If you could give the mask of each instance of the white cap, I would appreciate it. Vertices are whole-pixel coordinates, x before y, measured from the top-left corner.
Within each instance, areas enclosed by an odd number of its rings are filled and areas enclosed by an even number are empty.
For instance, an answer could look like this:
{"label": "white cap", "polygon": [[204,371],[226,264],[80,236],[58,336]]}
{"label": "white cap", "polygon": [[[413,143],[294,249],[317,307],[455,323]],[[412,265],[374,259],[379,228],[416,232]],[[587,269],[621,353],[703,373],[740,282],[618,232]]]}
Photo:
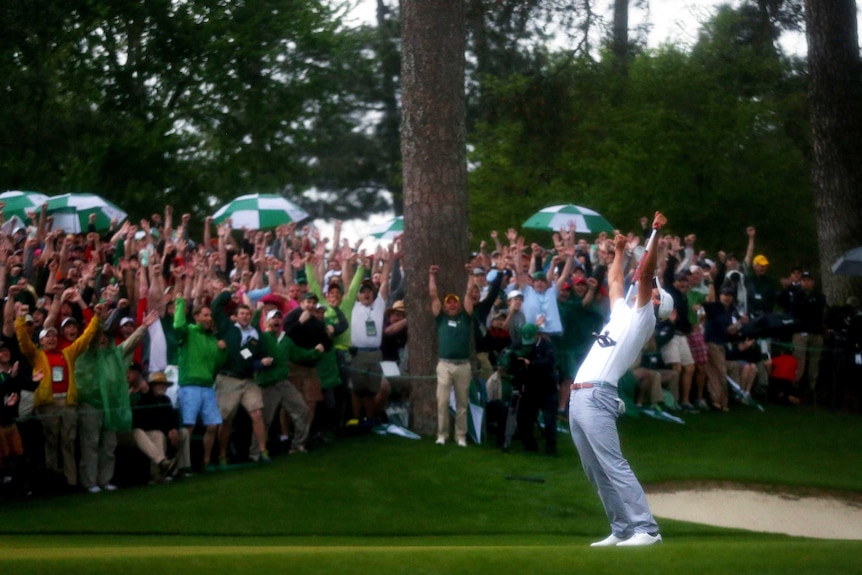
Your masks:
{"label": "white cap", "polygon": [[657,317],[659,321],[668,319],[674,310],[674,302],[672,296],[662,288],[658,277],[654,277],[655,284],[659,292],[659,296],[660,302],[657,311]]}
{"label": "white cap", "polygon": [[274,318],[277,315],[281,316],[282,315],[280,310],[276,309],[272,309],[266,314],[265,318],[267,322]]}
{"label": "white cap", "polygon": [[131,317],[127,316],[125,317],[124,317],[120,320],[119,324],[120,328],[129,323],[135,323],[135,319]]}
{"label": "white cap", "polygon": [[523,297],[523,293],[518,290],[513,290],[509,292],[507,296],[507,300],[512,299],[516,297]]}
{"label": "white cap", "polygon": [[45,337],[52,331],[56,334],[57,330],[53,327],[49,327],[49,328],[42,329],[39,334],[39,338],[40,340]]}

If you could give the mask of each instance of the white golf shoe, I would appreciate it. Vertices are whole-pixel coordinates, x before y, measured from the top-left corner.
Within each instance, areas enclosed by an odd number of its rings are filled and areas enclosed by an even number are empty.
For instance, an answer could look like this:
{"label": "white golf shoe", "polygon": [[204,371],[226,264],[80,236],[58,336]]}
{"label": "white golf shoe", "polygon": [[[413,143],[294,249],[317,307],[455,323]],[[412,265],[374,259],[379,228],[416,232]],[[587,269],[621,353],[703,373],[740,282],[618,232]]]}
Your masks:
{"label": "white golf shoe", "polygon": [[662,543],[662,538],[660,534],[652,535],[645,533],[637,533],[630,538],[615,544],[618,546],[646,546]]}
{"label": "white golf shoe", "polygon": [[595,542],[591,543],[591,547],[614,546],[626,540],[612,534],[606,538],[600,541]]}

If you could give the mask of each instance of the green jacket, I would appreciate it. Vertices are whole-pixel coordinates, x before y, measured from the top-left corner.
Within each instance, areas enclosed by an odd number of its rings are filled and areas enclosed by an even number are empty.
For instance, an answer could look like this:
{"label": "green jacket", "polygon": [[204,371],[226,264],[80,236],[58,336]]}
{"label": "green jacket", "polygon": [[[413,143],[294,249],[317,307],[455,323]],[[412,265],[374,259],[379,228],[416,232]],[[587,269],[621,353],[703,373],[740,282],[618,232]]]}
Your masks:
{"label": "green jacket", "polygon": [[254,377],[254,362],[262,357],[260,353],[260,343],[258,339],[250,338],[243,346],[242,341],[242,333],[238,327],[230,321],[230,317],[225,308],[232,295],[229,291],[222,291],[212,302],[211,306],[218,336],[227,343],[226,358],[222,369],[237,377],[245,379]]}
{"label": "green jacket", "polygon": [[[356,270],[350,285],[345,294],[339,307],[349,322],[352,315],[352,310],[356,301],[357,295],[366,271],[364,266],[359,266]],[[325,295],[315,276],[312,264],[306,264],[306,274],[308,282],[309,291],[317,295],[320,302],[325,302]],[[335,348],[341,350],[345,350],[349,349],[351,345],[350,328],[349,328],[334,338],[333,343]],[[327,315],[334,315],[333,310],[328,310]]]}
{"label": "green jacket", "polygon": [[289,378],[289,362],[316,361],[322,355],[315,349],[306,349],[298,347],[289,336],[283,335],[279,341],[278,337],[269,332],[264,332],[261,336],[262,357],[273,357],[273,363],[257,372],[254,379],[258,385],[263,387],[271,385]]}
{"label": "green jacket", "polygon": [[192,385],[190,386],[210,387],[214,386],[214,378],[216,371],[222,367],[226,358],[226,351],[218,349],[218,339],[214,333],[205,331],[202,327],[196,324],[189,324],[186,317],[185,300],[181,297],[177,297],[173,325],[179,345],[178,362],[178,382],[180,386]]}

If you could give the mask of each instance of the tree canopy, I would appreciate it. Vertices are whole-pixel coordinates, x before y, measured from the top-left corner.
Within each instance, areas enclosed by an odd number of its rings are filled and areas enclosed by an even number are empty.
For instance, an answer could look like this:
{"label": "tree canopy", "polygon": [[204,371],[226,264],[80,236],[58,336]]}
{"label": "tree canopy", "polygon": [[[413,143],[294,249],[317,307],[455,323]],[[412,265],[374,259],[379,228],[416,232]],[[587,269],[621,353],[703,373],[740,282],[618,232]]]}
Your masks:
{"label": "tree canopy", "polygon": [[[211,213],[214,204],[246,192],[284,193],[316,217],[359,217],[389,208],[389,191],[401,212],[399,16],[394,0],[378,0],[377,26],[345,27],[343,7],[321,0],[261,0],[105,1],[9,0],[0,12],[0,106],[0,181],[3,187],[55,193],[88,190],[111,199],[135,216],[147,215],[154,205],[170,203],[183,212]],[[699,232],[706,248],[742,246],[744,226],[757,225],[769,251],[797,264],[801,255],[817,259],[807,240],[813,236],[814,222],[808,174],[810,159],[805,66],[774,48],[779,31],[799,26],[801,0],[761,0],[719,9],[703,26],[698,41],[691,48],[669,45],[647,51],[639,41],[629,42],[624,75],[615,63],[620,47],[597,41],[604,34],[591,1],[470,2],[466,4],[467,140],[470,152],[471,227],[475,234],[522,223],[530,213],[555,202],[592,206],[622,229],[634,227],[640,215],[660,205],[682,230]],[[553,34],[570,40],[563,46],[548,42]],[[785,242],[787,224],[799,232]],[[771,217],[779,204],[785,219]]]}
{"label": "tree canopy", "polygon": [[370,59],[361,48],[369,42],[367,30],[349,30],[341,24],[342,9],[318,0],[283,2],[276,0],[95,1],[9,0],[0,14],[0,66],[3,86],[0,92],[0,179],[6,186],[47,192],[90,191],[114,200],[133,213],[148,213],[154,201],[206,212],[211,201],[251,192],[282,192],[298,200],[306,189],[338,192],[346,200],[332,206],[349,207],[358,213],[381,208],[369,136],[358,129],[368,102]]}
{"label": "tree canopy", "polygon": [[[801,62],[781,55],[771,45],[752,43],[749,33],[756,22],[745,12],[723,7],[704,28],[696,45],[690,51],[670,45],[633,54],[625,77],[617,73],[611,54],[596,60],[585,54],[572,60],[559,54],[540,74],[514,76],[491,85],[501,114],[492,121],[480,123],[472,137],[471,205],[474,231],[483,237],[491,227],[519,226],[530,214],[549,204],[572,203],[596,209],[624,231],[636,228],[639,217],[659,208],[668,215],[677,233],[698,232],[706,249],[744,249],[746,225],[754,225],[764,232],[762,248],[790,263],[817,263],[810,248],[814,227],[811,190],[808,181],[808,144],[805,111],[805,77]],[[774,209],[781,204],[783,217],[776,219]],[[788,239],[788,225],[799,233]]]}

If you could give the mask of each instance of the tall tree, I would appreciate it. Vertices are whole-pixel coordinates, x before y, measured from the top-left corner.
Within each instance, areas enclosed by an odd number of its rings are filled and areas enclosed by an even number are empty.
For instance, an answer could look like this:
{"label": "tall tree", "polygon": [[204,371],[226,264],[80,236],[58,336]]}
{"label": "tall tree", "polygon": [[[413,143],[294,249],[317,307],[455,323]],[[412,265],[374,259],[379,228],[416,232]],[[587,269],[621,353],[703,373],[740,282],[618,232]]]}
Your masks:
{"label": "tall tree", "polygon": [[436,333],[428,299],[428,269],[433,263],[442,266],[438,280],[441,293],[462,293],[466,282],[464,268],[468,252],[466,142],[465,129],[465,23],[464,2],[457,0],[402,0],[401,7],[402,66],[401,73],[402,101],[401,147],[404,181],[404,216],[407,241],[403,245],[410,338],[408,346],[409,372],[414,378],[411,395],[415,430],[423,434],[432,434],[436,429],[436,410],[434,368],[436,353]]}
{"label": "tall tree", "polygon": [[625,74],[627,67],[627,62],[629,54],[629,33],[628,29],[629,17],[629,0],[614,0],[613,9],[612,42],[612,51],[615,58],[617,66],[621,73]]}
{"label": "tall tree", "polygon": [[862,240],[862,108],[862,68],[860,62],[855,0],[805,0],[807,28],[809,78],[809,104],[813,146],[812,179],[815,191],[818,242],[823,272],[823,288],[828,300],[834,304],[841,304],[848,295],[862,293],[861,280],[828,274],[829,267],[845,250],[857,246]]}

